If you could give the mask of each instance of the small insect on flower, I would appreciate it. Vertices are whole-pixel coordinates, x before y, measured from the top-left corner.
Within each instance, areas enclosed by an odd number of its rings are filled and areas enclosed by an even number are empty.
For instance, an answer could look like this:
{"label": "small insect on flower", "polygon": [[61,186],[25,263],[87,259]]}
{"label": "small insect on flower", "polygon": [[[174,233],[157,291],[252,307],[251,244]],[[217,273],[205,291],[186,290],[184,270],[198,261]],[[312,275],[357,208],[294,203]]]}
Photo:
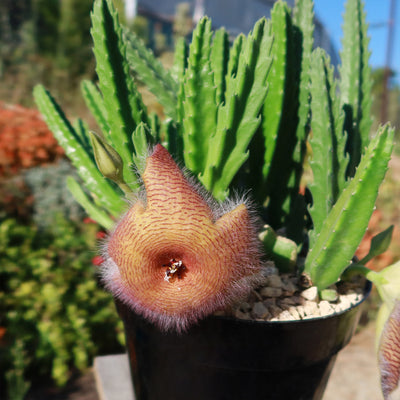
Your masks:
{"label": "small insect on flower", "polygon": [[259,280],[260,255],[257,231],[248,202],[241,200],[220,205],[210,200],[211,196],[189,182],[165,148],[158,144],[146,161],[146,166],[142,176],[146,193],[145,200],[137,200],[116,225],[103,245],[105,261],[102,266],[103,279],[108,289],[137,313],[144,316],[164,330],[173,329],[180,331],[187,329],[193,323],[217,310],[222,309],[246,295]]}

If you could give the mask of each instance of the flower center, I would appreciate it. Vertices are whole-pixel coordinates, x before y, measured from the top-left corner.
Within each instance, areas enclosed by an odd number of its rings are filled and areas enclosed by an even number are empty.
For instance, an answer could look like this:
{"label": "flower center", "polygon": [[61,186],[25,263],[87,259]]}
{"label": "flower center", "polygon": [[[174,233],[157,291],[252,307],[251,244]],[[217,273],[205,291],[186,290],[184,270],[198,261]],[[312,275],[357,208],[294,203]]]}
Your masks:
{"label": "flower center", "polygon": [[172,258],[165,264],[163,264],[163,267],[166,267],[165,276],[164,275],[164,280],[171,283],[175,280],[178,279],[182,279],[184,275],[184,270],[185,272],[186,268],[182,261],[174,258]]}

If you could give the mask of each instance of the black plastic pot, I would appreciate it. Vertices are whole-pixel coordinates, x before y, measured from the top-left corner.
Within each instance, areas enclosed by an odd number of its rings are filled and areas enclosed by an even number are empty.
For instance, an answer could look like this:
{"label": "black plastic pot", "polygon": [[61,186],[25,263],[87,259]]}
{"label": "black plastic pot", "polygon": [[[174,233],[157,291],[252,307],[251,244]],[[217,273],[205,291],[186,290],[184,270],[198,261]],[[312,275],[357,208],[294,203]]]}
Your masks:
{"label": "black plastic pot", "polygon": [[[349,342],[358,323],[361,312],[360,304],[344,312],[329,317],[290,322],[268,322],[250,321],[221,317],[209,317],[184,334],[164,333],[135,314],[118,301],[117,307],[125,327],[132,376],[137,400],[240,400],[274,399],[287,400],[314,400],[321,399],[338,352]],[[371,285],[367,289],[368,293]]]}

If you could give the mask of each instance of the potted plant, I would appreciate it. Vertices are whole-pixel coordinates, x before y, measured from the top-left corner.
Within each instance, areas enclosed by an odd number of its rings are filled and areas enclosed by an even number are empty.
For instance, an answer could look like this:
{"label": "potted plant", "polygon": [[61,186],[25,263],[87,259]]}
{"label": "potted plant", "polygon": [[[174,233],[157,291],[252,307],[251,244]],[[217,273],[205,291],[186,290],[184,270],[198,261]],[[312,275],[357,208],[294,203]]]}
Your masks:
{"label": "potted plant", "polygon": [[[371,83],[366,22],[360,0],[348,0],[345,13],[342,58],[338,79],[325,51],[313,48],[313,1],[297,1],[292,14],[285,2],[277,1],[268,20],[260,19],[249,36],[239,35],[231,44],[224,28],[213,32],[209,18],[203,18],[195,28],[190,46],[183,40],[177,41],[173,67],[167,71],[136,36],[120,25],[110,0],[95,0],[92,16],[92,33],[100,88],[87,81],[82,82],[83,95],[102,132],[90,132],[82,120],[72,125],[49,93],[40,85],[33,93],[45,120],[80,173],[84,187],[69,177],[68,187],[90,216],[110,231],[102,247],[102,275],[106,286],[112,291],[125,326],[137,399],[232,398],[321,399],[336,353],[348,343],[358,321],[362,292],[347,308],[335,313],[329,304],[342,304],[338,292],[353,285],[356,276],[364,290],[365,278],[376,283],[390,313],[398,296],[398,266],[391,267],[385,274],[371,272],[363,264],[388,248],[392,227],[373,238],[369,254],[360,261],[353,257],[368,224],[392,151],[394,130],[388,125],[383,126],[370,138]],[[329,315],[316,317],[307,310],[295,321],[271,320],[269,308],[284,291],[297,295],[305,289],[330,307]],[[156,96],[163,109],[162,115],[148,112],[137,86],[139,79]],[[397,325],[392,316],[384,337],[392,337],[390,327]],[[383,350],[385,360],[392,366],[394,360]]]}

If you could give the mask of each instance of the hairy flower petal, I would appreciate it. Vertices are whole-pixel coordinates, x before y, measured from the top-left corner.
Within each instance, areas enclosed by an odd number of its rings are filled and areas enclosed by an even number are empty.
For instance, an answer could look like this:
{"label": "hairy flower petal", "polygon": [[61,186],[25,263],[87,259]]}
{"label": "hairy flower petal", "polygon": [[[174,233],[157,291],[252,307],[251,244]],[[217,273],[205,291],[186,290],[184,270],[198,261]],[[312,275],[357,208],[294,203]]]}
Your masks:
{"label": "hairy flower petal", "polygon": [[400,394],[398,389],[400,378],[400,301],[396,301],[394,308],[389,317],[383,330],[380,342],[379,353],[379,364],[381,372],[381,381],[382,391],[385,399],[395,399],[399,397],[394,397],[394,391],[397,391],[397,396]]}
{"label": "hairy flower petal", "polygon": [[104,279],[108,288],[131,308],[165,329],[183,330],[199,319],[229,304],[248,293],[252,286],[257,282],[260,256],[257,235],[251,215],[245,201],[223,214],[220,209],[215,209],[211,202],[187,180],[165,148],[157,144],[152,155],[147,158],[143,179],[146,192],[146,201],[138,200],[122,218],[106,242],[104,256],[106,260],[103,265]]}

